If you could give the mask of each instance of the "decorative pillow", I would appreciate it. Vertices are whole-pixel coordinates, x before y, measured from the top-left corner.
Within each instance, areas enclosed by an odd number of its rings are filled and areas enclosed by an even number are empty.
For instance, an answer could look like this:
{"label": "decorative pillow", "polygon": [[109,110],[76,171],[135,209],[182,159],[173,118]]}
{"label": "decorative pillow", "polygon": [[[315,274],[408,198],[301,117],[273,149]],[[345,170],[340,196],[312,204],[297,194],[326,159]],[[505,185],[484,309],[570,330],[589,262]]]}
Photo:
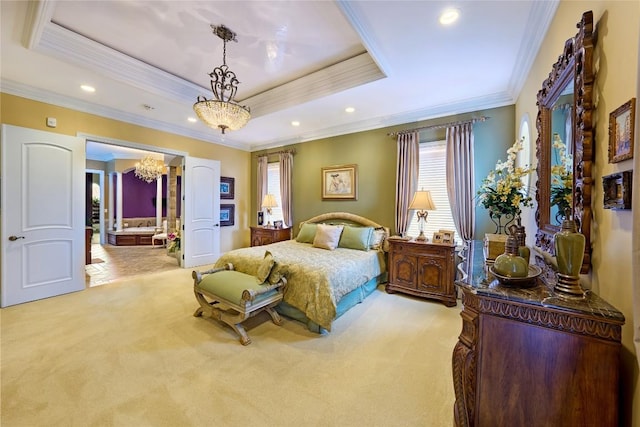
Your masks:
{"label": "decorative pillow", "polygon": [[383,249],[383,246],[386,235],[384,228],[377,228],[373,231],[370,243],[370,248],[376,250]]}
{"label": "decorative pillow", "polygon": [[269,276],[275,263],[273,256],[270,251],[265,251],[265,255],[257,271],[256,276],[260,283],[264,283]]}
{"label": "decorative pillow", "polygon": [[344,227],[340,225],[335,225],[318,224],[313,242],[313,246],[324,249],[333,250],[337,247],[338,243],[339,243],[341,234]]}
{"label": "decorative pillow", "polygon": [[280,281],[281,278],[284,277],[288,274],[288,269],[286,266],[276,262],[269,275],[268,279],[267,279],[269,283],[273,285],[274,284]]}
{"label": "decorative pillow", "polygon": [[373,227],[363,227],[345,226],[340,239],[339,247],[352,249],[365,251],[369,251],[369,245],[373,232]]}
{"label": "decorative pillow", "polygon": [[313,223],[304,223],[300,229],[296,238],[296,241],[302,243],[313,243],[316,234],[317,224]]}

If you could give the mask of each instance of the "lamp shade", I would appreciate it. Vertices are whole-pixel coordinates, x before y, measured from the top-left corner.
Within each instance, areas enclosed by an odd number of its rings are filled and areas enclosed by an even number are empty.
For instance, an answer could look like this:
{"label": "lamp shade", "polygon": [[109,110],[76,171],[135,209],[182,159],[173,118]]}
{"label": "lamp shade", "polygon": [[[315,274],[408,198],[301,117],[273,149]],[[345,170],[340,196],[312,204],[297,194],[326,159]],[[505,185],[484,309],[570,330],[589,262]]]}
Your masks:
{"label": "lamp shade", "polygon": [[275,196],[272,194],[266,194],[263,199],[262,204],[262,208],[265,208],[270,209],[278,206],[276,200]]}
{"label": "lamp shade", "polygon": [[430,191],[420,190],[422,191],[416,191],[414,195],[413,199],[408,209],[415,210],[436,210],[435,205],[431,197]]}

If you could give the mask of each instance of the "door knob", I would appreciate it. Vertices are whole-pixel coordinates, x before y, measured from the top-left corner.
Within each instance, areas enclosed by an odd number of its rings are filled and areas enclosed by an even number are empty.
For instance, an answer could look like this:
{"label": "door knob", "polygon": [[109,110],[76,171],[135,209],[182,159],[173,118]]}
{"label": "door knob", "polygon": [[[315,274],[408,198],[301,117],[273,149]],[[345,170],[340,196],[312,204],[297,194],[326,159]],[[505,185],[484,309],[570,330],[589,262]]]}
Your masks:
{"label": "door knob", "polygon": [[15,241],[19,239],[23,239],[26,237],[22,236],[17,236],[13,235],[8,238],[11,241]]}

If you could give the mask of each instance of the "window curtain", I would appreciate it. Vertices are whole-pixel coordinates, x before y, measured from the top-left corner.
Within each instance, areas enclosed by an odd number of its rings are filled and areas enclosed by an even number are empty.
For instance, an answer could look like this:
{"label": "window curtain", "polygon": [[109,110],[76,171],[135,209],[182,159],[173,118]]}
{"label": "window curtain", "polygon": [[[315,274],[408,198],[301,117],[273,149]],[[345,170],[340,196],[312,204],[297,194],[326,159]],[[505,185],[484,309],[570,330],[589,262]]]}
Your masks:
{"label": "window curtain", "polygon": [[292,210],[292,180],[293,156],[291,152],[282,152],[279,156],[280,178],[280,188],[282,207],[282,211],[284,223],[289,226],[292,226],[293,219]]}
{"label": "window curtain", "polygon": [[267,185],[268,163],[268,159],[267,155],[262,155],[257,157],[257,208],[259,212],[262,208],[262,202],[264,197],[267,193]]}
{"label": "window curtain", "polygon": [[464,241],[473,239],[475,229],[474,182],[474,152],[473,123],[465,123],[446,128],[446,157],[447,191],[454,223],[459,234]]}
{"label": "window curtain", "polygon": [[419,156],[418,131],[409,133],[399,134],[397,141],[397,163],[396,204],[395,220],[396,228],[396,234],[402,236],[406,234],[410,221],[409,211],[408,209],[417,186],[419,169]]}

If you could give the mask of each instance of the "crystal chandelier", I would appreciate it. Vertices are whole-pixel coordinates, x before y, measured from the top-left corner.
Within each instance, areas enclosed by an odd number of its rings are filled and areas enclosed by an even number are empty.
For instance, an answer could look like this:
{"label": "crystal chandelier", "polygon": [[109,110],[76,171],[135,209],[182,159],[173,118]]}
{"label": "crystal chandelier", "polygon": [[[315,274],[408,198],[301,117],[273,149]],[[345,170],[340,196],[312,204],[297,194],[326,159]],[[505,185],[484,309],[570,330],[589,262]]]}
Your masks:
{"label": "crystal chandelier", "polygon": [[220,128],[223,135],[226,129],[237,130],[246,125],[250,118],[250,109],[245,106],[241,106],[234,101],[237,90],[237,86],[239,82],[234,72],[230,70],[226,64],[226,43],[229,41],[237,41],[235,33],[223,25],[219,26],[210,25],[214,34],[223,40],[223,64],[215,68],[209,75],[211,78],[211,86],[214,98],[209,100],[202,96],[198,96],[197,101],[193,107],[199,118],[209,126],[213,128]]}
{"label": "crystal chandelier", "polygon": [[149,183],[161,177],[164,169],[164,167],[160,162],[149,155],[148,155],[135,164],[135,175],[136,177]]}

